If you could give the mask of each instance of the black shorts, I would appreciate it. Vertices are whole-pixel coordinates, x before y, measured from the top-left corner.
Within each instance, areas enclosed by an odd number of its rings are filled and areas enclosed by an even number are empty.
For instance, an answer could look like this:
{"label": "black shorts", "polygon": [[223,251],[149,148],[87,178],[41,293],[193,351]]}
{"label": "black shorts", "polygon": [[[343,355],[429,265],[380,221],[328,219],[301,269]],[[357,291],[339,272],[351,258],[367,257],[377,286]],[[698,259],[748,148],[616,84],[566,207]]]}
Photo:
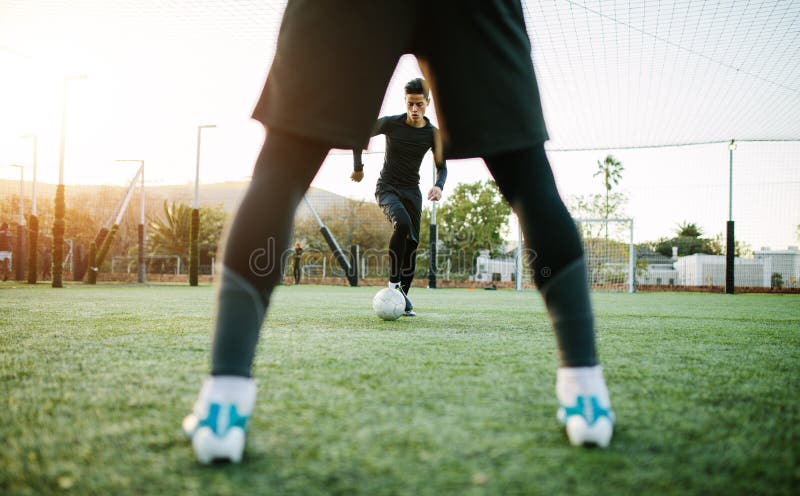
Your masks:
{"label": "black shorts", "polygon": [[545,141],[547,136],[530,53],[531,49],[519,0],[472,0],[427,2],[423,0],[289,0],[281,25],[276,54],[262,94],[252,116],[270,128],[321,141],[335,148],[366,147],[389,81],[400,56],[407,53],[415,54],[431,86],[447,158],[480,157],[530,146]]}
{"label": "black shorts", "polygon": [[377,187],[375,195],[378,203],[388,220],[394,225],[401,222],[410,224],[410,228],[409,239],[414,243],[419,243],[420,238],[422,199],[421,193],[418,188],[408,189],[395,188],[387,185],[383,185],[379,183]]}

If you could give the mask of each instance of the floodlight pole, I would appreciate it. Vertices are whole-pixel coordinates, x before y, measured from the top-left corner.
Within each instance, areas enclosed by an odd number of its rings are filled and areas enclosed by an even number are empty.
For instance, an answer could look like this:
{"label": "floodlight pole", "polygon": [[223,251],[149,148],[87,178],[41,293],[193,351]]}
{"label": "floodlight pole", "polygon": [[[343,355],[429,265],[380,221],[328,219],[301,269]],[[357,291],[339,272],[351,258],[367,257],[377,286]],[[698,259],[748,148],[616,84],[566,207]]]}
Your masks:
{"label": "floodlight pole", "polygon": [[[434,289],[437,287],[437,245],[438,231],[436,215],[437,211],[437,201],[432,201],[431,221],[429,231],[429,241],[430,245],[429,250],[429,280],[428,287]],[[437,172],[435,161],[433,162],[433,180],[435,185]]]}
{"label": "floodlight pole", "polygon": [[29,134],[27,135],[23,135],[22,138],[28,138],[32,139],[32,215],[37,216],[37,188],[36,190],[37,182],[37,148],[38,150],[37,141],[37,135],[33,134]]}
{"label": "floodlight pole", "polygon": [[523,262],[524,264],[523,255],[523,237],[520,219],[517,215],[517,238],[518,243],[516,251],[516,274],[515,287],[516,291],[522,291],[523,287],[523,269],[524,271]]}
{"label": "floodlight pole", "polygon": [[725,294],[734,294],[735,290],[735,280],[734,276],[735,270],[735,234],[733,217],[732,213],[733,197],[733,154],[737,147],[735,140],[732,139],[728,145],[729,151],[729,214],[726,229],[726,266],[725,289]]}
{"label": "floodlight pole", "polygon": [[24,277],[24,263],[21,263],[22,258],[23,240],[25,230],[24,207],[24,169],[23,165],[17,164],[9,164],[10,166],[19,168],[20,173],[19,186],[19,207],[20,211],[17,230],[16,253],[13,265],[15,269],[15,279],[20,282]]}
{"label": "floodlight pole", "polygon": [[63,83],[63,92],[58,166],[59,176],[58,184],[55,196],[53,234],[52,259],[53,264],[52,277],[52,287],[57,288],[62,288],[63,268],[63,243],[65,228],[65,220],[64,222],[65,208],[64,163],[67,117],[67,107],[69,82],[73,80],[82,80],[86,79],[86,75],[78,75],[76,76],[65,76]]}
{"label": "floodlight pole", "polygon": [[200,125],[197,129],[196,165],[195,186],[194,192],[193,205],[194,210],[199,208],[199,181],[200,159],[202,132],[203,129],[215,128],[217,125]]}
{"label": "floodlight pole", "polygon": [[37,214],[37,135],[33,134],[27,134],[20,137],[23,138],[32,138],[32,205],[31,214],[28,220],[28,273],[27,282],[34,285],[37,281],[38,271],[38,240],[39,224]]}
{"label": "floodlight pole", "polygon": [[195,186],[191,223],[190,240],[189,273],[189,280],[190,286],[198,286],[199,260],[199,181],[200,161],[202,129],[215,128],[216,124],[198,125],[197,132],[196,165]]}
{"label": "floodlight pole", "polygon": [[19,186],[19,206],[20,210],[19,215],[19,225],[23,227],[25,223],[24,214],[24,166],[19,164],[8,164],[12,167],[19,168],[20,173]]}
{"label": "floodlight pole", "polygon": [[145,218],[145,192],[144,169],[144,161],[142,161],[141,170],[140,195],[140,222],[138,230],[139,253],[139,257],[138,283],[146,283],[145,251],[146,241]]}

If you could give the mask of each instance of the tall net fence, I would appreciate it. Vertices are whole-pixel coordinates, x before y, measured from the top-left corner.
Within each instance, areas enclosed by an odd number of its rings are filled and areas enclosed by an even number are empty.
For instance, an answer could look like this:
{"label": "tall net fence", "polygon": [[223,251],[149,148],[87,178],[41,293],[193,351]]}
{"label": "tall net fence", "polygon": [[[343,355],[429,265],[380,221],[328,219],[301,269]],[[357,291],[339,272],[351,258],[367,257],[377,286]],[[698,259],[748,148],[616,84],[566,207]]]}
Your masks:
{"label": "tall net fence", "polygon": [[[734,219],[735,283],[738,291],[797,290],[800,277],[800,163],[800,142],[741,141],[732,148],[728,142],[656,148],[604,150],[548,151],[558,187],[580,230],[593,288],[626,291],[633,285],[636,290],[676,289],[722,291],[724,287],[728,219]],[[99,280],[134,280],[140,263],[144,262],[148,280],[185,281],[188,271],[189,233],[195,185],[146,184],[143,223],[140,183],[133,184],[136,167],[126,167],[110,185],[67,185],[65,189],[64,280],[86,280],[91,244],[101,247],[100,233],[118,222],[115,237],[101,263],[97,264]],[[383,158],[379,137],[375,149],[364,154],[367,176],[359,185],[349,180],[353,160],[348,152],[332,151],[296,212],[293,239],[303,250],[299,263],[302,282],[345,284],[349,270],[367,284],[385,281],[389,273],[388,241],[393,229],[372,195]],[[512,214],[497,222],[498,241],[472,244],[486,224],[477,210],[456,221],[449,216],[463,207],[453,195],[457,188],[476,183],[488,188],[490,176],[480,160],[452,162],[444,200],[436,205],[435,245],[431,245],[433,203],[424,201],[415,278],[418,285],[431,285],[431,260],[435,255],[435,283],[439,287],[462,286],[532,287],[530,268],[518,254],[518,225]],[[15,268],[30,258],[33,184],[18,167],[2,166],[0,170],[0,218],[8,225],[11,277],[18,277]],[[224,223],[230,218],[246,188],[247,182],[200,184],[200,275],[213,276]],[[39,281],[51,277],[55,185],[40,182],[37,186],[37,272]],[[600,163],[610,155],[621,165],[620,179],[607,196],[603,181],[597,174]],[[431,158],[426,156],[421,173],[423,195],[433,183]],[[344,267],[321,232],[324,225],[352,267]],[[294,261],[291,247],[282,257],[287,281],[291,281]],[[140,224],[144,229],[144,260],[139,259]],[[23,216],[20,220],[20,184]]]}
{"label": "tall net fence", "polygon": [[[66,185],[64,189],[65,205],[63,216],[65,229],[62,238],[62,266],[65,281],[83,281],[90,268],[90,253],[92,242],[99,251],[106,236],[113,230],[113,237],[109,239],[108,257],[137,248],[140,219],[140,194],[133,182],[137,170],[128,168],[116,174],[116,184],[94,185]],[[34,185],[30,177],[22,181],[24,215],[19,218],[19,180],[15,182],[0,176],[0,212],[3,222],[13,218],[15,225],[22,225],[14,239],[14,259],[25,262],[22,268],[26,280],[48,280],[52,279],[53,250],[57,248],[54,244],[53,227],[55,219],[57,185],[37,182],[34,201]],[[101,272],[107,267],[100,263]]]}
{"label": "tall net fence", "polygon": [[598,181],[585,182],[597,169],[596,161],[610,153],[623,164],[622,178],[615,192],[614,215],[635,218],[634,238],[637,254],[637,286],[641,289],[657,289],[664,286],[719,289],[725,287],[725,256],[727,252],[727,220],[734,220],[735,287],[754,290],[796,288],[800,277],[800,167],[797,161],[800,142],[736,141],[732,147],[730,143],[718,143],[645,149],[589,151],[556,151],[550,153],[562,194],[575,213],[584,215],[592,209],[591,200],[599,198]]}
{"label": "tall net fence", "polygon": [[[639,290],[674,288],[720,290],[724,283],[729,218],[735,222],[735,283],[740,290],[796,289],[798,285],[798,141],[750,141],[746,139],[797,140],[800,136],[797,45],[799,2],[691,2],[635,0],[537,2],[521,1],[549,134],[549,155],[561,194],[580,226],[595,288],[624,289],[631,278]],[[273,55],[285,2],[173,2],[114,0],[77,6],[70,2],[11,2],[0,18],[0,61],[7,73],[0,86],[0,208],[1,220],[9,224],[11,264],[37,254],[37,274],[50,254],[40,250],[52,244],[59,121],[54,108],[65,107],[67,175],[74,183],[89,163],[120,156],[147,156],[148,168],[181,181],[189,177],[200,148],[196,126],[213,116],[225,145],[214,163],[201,163],[203,172],[215,169],[217,182],[247,175],[262,136],[241,125],[225,126],[250,113]],[[294,238],[304,249],[301,274],[308,280],[341,281],[348,270],[370,281],[387,277],[390,227],[371,194],[382,159],[380,137],[365,156],[368,175],[360,185],[350,182],[350,153],[332,152],[297,214]],[[519,263],[517,224],[512,217],[484,242],[480,230],[492,222],[461,214],[450,195],[457,185],[491,180],[480,160],[452,163],[437,221],[437,243],[430,245],[432,209],[427,202],[423,216],[416,279],[424,285],[433,259],[439,284],[531,286],[529,268]],[[98,278],[130,280],[143,262],[150,280],[186,280],[195,185],[146,182],[143,226],[136,188],[102,263],[97,264]],[[91,244],[107,225],[127,187],[121,171],[104,186],[66,184],[65,197],[64,268],[68,278],[84,280]],[[201,276],[213,276],[222,223],[233,212],[246,184],[214,183],[206,179],[199,189],[200,221],[198,264]],[[41,162],[51,176],[38,187],[38,213],[32,221],[32,177],[26,168],[20,221],[18,169],[6,164],[30,161],[19,136],[38,135]],[[387,89],[380,115],[401,114],[404,82],[422,75],[414,57],[402,56]],[[595,172],[609,154],[624,167],[619,182],[607,191]],[[334,257],[310,208],[314,208],[346,257]],[[70,59],[71,52],[87,54],[86,67],[54,67],[53,60]],[[350,257],[350,246],[358,246],[358,261],[347,270],[340,261]],[[605,218],[631,219],[634,249],[630,248],[628,223],[602,223]],[[430,185],[428,157],[423,168],[423,195]],[[40,237],[32,250],[29,241],[32,222]],[[146,76],[155,70],[163,76],[156,85]],[[437,124],[435,95],[428,116]],[[151,29],[147,38],[136,35],[143,24]],[[141,237],[145,245],[144,261],[137,252]],[[68,83],[64,74],[85,75]],[[283,257],[289,276],[291,252]],[[737,137],[732,156],[727,143]]]}
{"label": "tall net fence", "polygon": [[[728,219],[732,216],[735,227],[735,285],[739,291],[795,290],[800,278],[800,166],[797,162],[800,142],[736,141],[734,148],[727,142],[667,147],[652,149],[583,150],[577,151],[556,150],[548,152],[561,194],[578,225],[590,270],[590,282],[594,288],[621,291],[674,289],[720,291],[724,290]],[[448,204],[447,196],[439,208],[436,254],[436,275],[439,285],[515,286],[520,273],[522,287],[531,288],[530,267],[517,257],[517,223],[513,217],[497,229],[505,235],[501,243],[482,245],[465,257],[459,239],[472,228],[479,230],[483,225],[467,226],[456,234],[449,232],[447,219],[440,217]],[[348,256],[352,245],[360,245],[359,275],[370,280],[388,277],[388,241],[392,228],[373,198],[363,194],[356,198],[314,189],[309,194],[311,204]],[[345,275],[319,232],[319,224],[304,205],[296,213],[295,239],[307,248],[303,273],[317,280]],[[423,214],[416,279],[420,285],[429,284],[431,251],[430,240],[431,204],[427,201]],[[623,166],[620,179],[606,198],[604,183],[597,173],[601,162],[610,155]],[[349,173],[348,158],[329,159],[318,177],[337,173],[344,184]],[[459,180],[485,182],[491,179],[484,166],[465,163],[469,173]],[[451,178],[459,177],[460,162],[451,166]],[[382,155],[376,152],[368,160],[380,162]],[[432,180],[422,178],[423,194]],[[372,183],[362,187],[369,192]]]}

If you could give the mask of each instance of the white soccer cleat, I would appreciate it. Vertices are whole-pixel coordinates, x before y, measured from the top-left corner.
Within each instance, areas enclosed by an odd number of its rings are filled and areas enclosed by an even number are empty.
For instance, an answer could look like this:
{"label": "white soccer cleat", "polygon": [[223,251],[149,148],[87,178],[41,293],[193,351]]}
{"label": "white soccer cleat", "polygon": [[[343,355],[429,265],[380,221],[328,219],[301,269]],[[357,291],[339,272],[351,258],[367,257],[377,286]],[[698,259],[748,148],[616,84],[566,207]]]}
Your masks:
{"label": "white soccer cleat", "polygon": [[[242,421],[240,425],[229,424],[221,430],[215,430],[211,425],[201,422],[192,437],[192,444],[196,457],[201,464],[209,464],[215,460],[228,460],[233,463],[239,463],[242,459],[245,443],[246,417],[239,417]],[[212,410],[220,411],[223,406],[213,403],[210,406]],[[235,414],[235,405],[225,405],[231,408],[231,413]]]}
{"label": "white soccer cleat", "polygon": [[565,426],[570,443],[574,446],[589,446],[594,445],[604,448],[609,445],[613,432],[613,413],[610,409],[606,409],[599,406],[596,396],[578,396],[575,406],[560,406],[558,412],[558,418]]}
{"label": "white soccer cleat", "polygon": [[252,414],[255,401],[255,385],[251,378],[228,376],[212,376],[204,384],[192,413],[185,417],[182,423],[183,432],[191,441],[197,460],[202,464],[209,464],[216,460],[227,460],[233,463],[239,463],[242,459],[245,443],[247,421]]}
{"label": "white soccer cleat", "polygon": [[567,434],[570,442],[573,446],[598,446],[604,448],[609,445],[613,434],[614,414],[611,408],[608,392],[600,366],[594,367],[564,368],[559,369],[556,390],[559,403],[559,407],[557,415],[560,422],[565,425]]}

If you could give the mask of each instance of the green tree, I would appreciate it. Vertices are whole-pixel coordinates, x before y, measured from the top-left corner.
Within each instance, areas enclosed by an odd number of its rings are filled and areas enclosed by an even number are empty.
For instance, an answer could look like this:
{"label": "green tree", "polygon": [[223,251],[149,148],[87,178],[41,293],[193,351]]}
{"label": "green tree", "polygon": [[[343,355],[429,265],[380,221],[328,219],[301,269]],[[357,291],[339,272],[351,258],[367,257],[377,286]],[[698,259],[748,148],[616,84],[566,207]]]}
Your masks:
{"label": "green tree", "polygon": [[676,232],[678,237],[700,238],[703,234],[702,229],[695,224],[684,221],[682,224],[679,224]]}
{"label": "green tree", "polygon": [[502,197],[494,180],[457,185],[445,202],[441,204],[437,214],[437,221],[439,225],[439,237],[451,254],[451,261],[458,271],[474,273],[474,266],[479,250],[490,250],[493,255],[500,255],[500,246],[503,242],[502,233],[507,227],[511,209]]}
{"label": "green tree", "polygon": [[[575,195],[569,200],[567,206],[570,213],[574,218],[604,219],[622,217],[626,217],[625,209],[628,199],[626,195],[620,192],[614,192],[607,195],[601,194]],[[609,235],[608,230],[608,223],[594,223],[578,222],[578,228],[583,239],[599,238],[603,236],[607,239]],[[626,227],[620,224],[618,229],[623,229]]]}
{"label": "green tree", "polygon": [[[725,255],[726,251],[726,245],[724,237],[722,233],[718,233],[713,239],[708,240],[710,249],[708,253],[716,255]],[[734,257],[746,257],[753,254],[753,249],[749,244],[741,240],[735,240],[734,245]]]}
{"label": "green tree", "polygon": [[[716,255],[725,255],[726,248],[722,232],[711,238],[704,238],[702,229],[696,224],[685,221],[676,227],[675,236],[668,238],[659,238],[656,242],[646,243],[651,249],[667,257],[672,257],[672,247],[678,247],[678,256],[686,256],[698,253]],[[752,249],[745,241],[737,240],[735,244],[735,256],[740,257],[752,254]]]}
{"label": "green tree", "polygon": [[[619,185],[624,168],[621,163],[612,155],[607,155],[603,162],[597,161],[597,169],[593,177],[601,176],[603,183],[605,198],[603,214],[603,219],[609,219],[612,212],[611,196],[611,192],[614,187]],[[606,239],[608,236],[608,227],[606,224]]]}

